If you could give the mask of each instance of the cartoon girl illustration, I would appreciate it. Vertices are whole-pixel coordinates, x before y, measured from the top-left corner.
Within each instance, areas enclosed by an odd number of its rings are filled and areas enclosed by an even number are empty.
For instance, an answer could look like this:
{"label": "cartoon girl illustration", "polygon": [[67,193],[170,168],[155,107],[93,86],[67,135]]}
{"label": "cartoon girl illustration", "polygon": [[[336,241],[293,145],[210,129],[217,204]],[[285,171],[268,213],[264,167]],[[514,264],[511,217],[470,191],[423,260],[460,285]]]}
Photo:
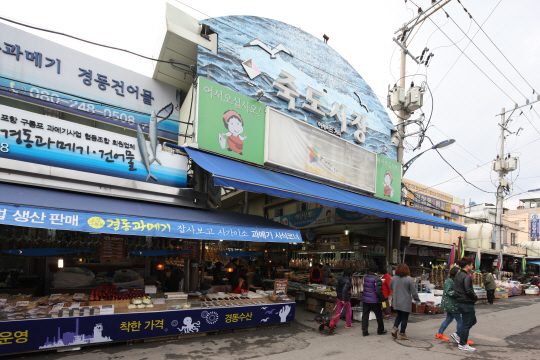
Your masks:
{"label": "cartoon girl illustration", "polygon": [[[225,126],[229,131],[226,133],[219,133],[219,141],[223,150],[228,145],[228,150],[243,155],[243,141],[248,137],[240,135],[244,131],[244,126],[243,121],[241,117],[235,110],[229,110],[224,113],[223,117],[223,121]],[[224,136],[227,136],[227,141],[225,144],[225,140]]]}
{"label": "cartoon girl illustration", "polygon": [[393,197],[394,191],[394,189],[389,185],[391,185],[393,181],[393,177],[391,172],[388,169],[385,173],[384,180],[384,196],[389,197]]}

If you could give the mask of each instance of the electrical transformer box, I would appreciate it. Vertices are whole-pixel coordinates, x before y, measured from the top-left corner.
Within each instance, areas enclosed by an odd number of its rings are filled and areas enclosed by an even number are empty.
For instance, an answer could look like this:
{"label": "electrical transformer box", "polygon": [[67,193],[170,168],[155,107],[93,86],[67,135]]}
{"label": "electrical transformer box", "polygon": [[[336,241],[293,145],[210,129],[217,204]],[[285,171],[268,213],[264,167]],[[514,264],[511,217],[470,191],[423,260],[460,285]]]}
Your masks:
{"label": "electrical transformer box", "polygon": [[407,111],[411,112],[416,110],[422,107],[423,105],[423,94],[420,87],[413,87],[411,88],[410,88],[406,95],[405,100],[405,104],[404,106]]}
{"label": "electrical transformer box", "polygon": [[402,109],[403,104],[405,101],[405,92],[403,88],[398,86],[395,86],[395,87],[391,89],[389,94],[388,97],[388,108],[392,109],[394,111],[398,111]]}
{"label": "electrical transformer box", "polygon": [[515,157],[511,157],[505,160],[505,170],[508,171],[513,171],[517,169],[517,158]]}

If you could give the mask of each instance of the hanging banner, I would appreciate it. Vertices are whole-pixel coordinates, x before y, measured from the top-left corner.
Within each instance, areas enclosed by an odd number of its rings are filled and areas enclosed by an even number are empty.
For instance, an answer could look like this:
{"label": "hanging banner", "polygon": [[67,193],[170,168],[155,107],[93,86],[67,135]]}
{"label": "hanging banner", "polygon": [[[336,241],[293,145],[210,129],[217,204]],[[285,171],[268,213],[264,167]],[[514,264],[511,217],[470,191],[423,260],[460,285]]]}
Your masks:
{"label": "hanging banner", "polygon": [[371,193],[375,193],[376,163],[376,154],[350,142],[337,137],[330,136],[325,132],[313,126],[271,108],[267,108],[267,124],[265,158],[265,166],[274,166],[300,175],[307,178],[313,178],[323,183],[331,183],[344,188],[367,191]]}
{"label": "hanging banner", "polygon": [[235,92],[227,88],[201,77],[198,80],[198,103],[196,115],[196,122],[194,126],[198,147],[225,156],[262,165],[264,160],[265,118],[266,105],[253,99]]}
{"label": "hanging banner", "polygon": [[401,177],[402,167],[400,163],[387,158],[381,155],[377,154],[377,176],[375,197],[400,203],[401,199]]}
{"label": "hanging banner", "polygon": [[535,214],[533,214],[532,216],[531,214],[530,227],[530,238],[533,239],[539,239],[540,235],[540,222],[539,215]]}
{"label": "hanging banner", "polygon": [[286,230],[264,229],[253,227],[237,227],[162,219],[115,215],[101,213],[77,212],[64,210],[5,204],[0,204],[0,224],[51,229],[55,229],[113,234],[166,237],[189,239],[225,240],[248,241],[283,242],[302,242],[300,232],[296,230]]}
{"label": "hanging banner", "polygon": [[[188,159],[184,156],[163,150],[156,137],[151,137],[148,143],[142,133],[135,138],[26,111],[0,105],[0,158],[4,158],[104,175],[181,188],[186,187]],[[32,166],[21,170],[31,171]],[[87,181],[92,181],[91,176]]]}
{"label": "hanging banner", "polygon": [[311,228],[321,226],[334,224],[335,218],[336,209],[332,207],[323,206],[318,208],[313,209],[279,217],[274,218],[274,222],[275,221],[287,226],[298,229]]}
{"label": "hanging banner", "polygon": [[170,140],[177,141],[180,94],[175,87],[82,53],[8,25],[0,23],[0,94],[9,97],[100,121],[135,130],[137,124],[147,124],[152,110],[161,108],[172,102],[174,110],[169,119],[158,124],[157,135]]}

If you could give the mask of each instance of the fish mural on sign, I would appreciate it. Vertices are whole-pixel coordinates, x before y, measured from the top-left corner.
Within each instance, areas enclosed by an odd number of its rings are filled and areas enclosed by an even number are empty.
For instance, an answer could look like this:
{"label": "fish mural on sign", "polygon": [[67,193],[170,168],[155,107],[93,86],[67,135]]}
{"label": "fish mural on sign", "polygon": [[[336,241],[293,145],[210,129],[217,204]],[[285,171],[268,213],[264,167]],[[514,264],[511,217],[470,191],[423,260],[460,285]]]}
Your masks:
{"label": "fish mural on sign", "polygon": [[142,161],[148,173],[146,180],[146,183],[151,178],[158,180],[151,172],[150,166],[154,161],[161,165],[161,161],[157,157],[157,147],[159,143],[158,141],[157,134],[158,124],[162,121],[168,119],[173,112],[174,106],[171,102],[170,104],[161,109],[157,114],[153,110],[148,125],[149,129],[150,149],[153,157],[150,160],[146,145],[146,141],[143,130],[145,124],[137,124],[137,140]]}

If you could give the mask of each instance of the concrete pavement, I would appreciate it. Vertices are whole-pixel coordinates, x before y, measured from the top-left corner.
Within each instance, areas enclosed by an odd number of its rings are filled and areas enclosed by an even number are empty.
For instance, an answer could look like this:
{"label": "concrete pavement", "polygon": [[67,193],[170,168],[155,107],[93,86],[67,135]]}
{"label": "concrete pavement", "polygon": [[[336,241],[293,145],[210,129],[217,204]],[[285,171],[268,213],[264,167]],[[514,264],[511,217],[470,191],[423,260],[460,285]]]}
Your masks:
{"label": "concrete pavement", "polygon": [[[220,334],[181,340],[141,343],[132,345],[120,344],[85,348],[80,351],[67,353],[59,353],[53,352],[29,354],[22,357],[0,357],[1,360],[9,358],[25,359],[116,360],[207,359],[211,360],[242,359],[252,359],[256,358],[272,360],[295,359],[293,360],[328,358],[373,359],[489,359],[493,360],[504,359],[540,359],[540,297],[519,296],[497,301],[494,306],[480,305],[476,307],[478,323],[471,331],[471,339],[478,351],[472,352],[459,351],[454,340],[446,342],[433,338],[446,315],[410,315],[407,333],[411,341],[407,342],[397,342],[390,334],[395,314],[389,319],[385,319],[385,326],[389,331],[388,335],[376,336],[376,321],[370,321],[370,335],[363,338],[359,322],[354,322],[355,330],[344,329],[345,321],[341,320],[336,334],[329,336],[327,332],[318,332],[318,325],[313,320],[314,314],[297,307],[296,319],[292,326]],[[445,332],[448,337],[455,329],[454,321]]]}

